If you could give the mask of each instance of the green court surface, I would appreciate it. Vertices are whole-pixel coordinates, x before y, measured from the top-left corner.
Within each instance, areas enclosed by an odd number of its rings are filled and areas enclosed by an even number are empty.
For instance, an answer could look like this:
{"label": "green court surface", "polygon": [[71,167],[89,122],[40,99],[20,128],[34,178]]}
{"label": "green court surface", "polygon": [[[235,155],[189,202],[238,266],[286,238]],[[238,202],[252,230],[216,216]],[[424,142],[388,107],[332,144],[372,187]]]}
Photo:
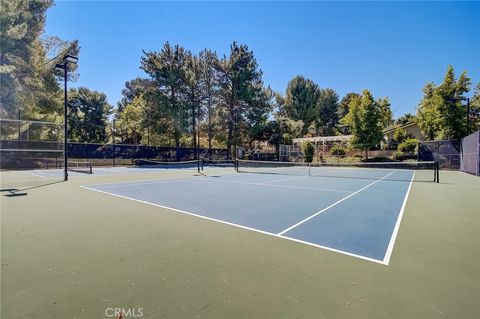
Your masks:
{"label": "green court surface", "polygon": [[[413,182],[390,262],[385,265],[239,228],[135,201],[91,191],[80,186],[185,177],[189,178],[198,174],[194,169],[143,174],[73,176],[67,182],[45,180],[19,172],[2,172],[1,219],[1,318],[106,318],[105,309],[110,308],[142,308],[144,318],[480,318],[480,178],[459,172],[441,171],[440,183]],[[214,168],[205,173],[212,176],[224,174],[228,169]],[[11,196],[10,187],[19,189],[23,196]],[[185,196],[189,196],[189,189],[185,189]]]}

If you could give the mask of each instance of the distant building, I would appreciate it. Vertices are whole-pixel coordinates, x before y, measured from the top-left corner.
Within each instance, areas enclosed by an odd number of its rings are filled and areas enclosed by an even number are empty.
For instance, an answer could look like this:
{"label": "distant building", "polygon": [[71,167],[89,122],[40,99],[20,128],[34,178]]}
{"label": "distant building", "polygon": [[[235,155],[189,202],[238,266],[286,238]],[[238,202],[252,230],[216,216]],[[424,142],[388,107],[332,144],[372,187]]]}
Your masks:
{"label": "distant building", "polygon": [[388,145],[394,138],[395,131],[396,131],[400,129],[404,129],[407,133],[410,136],[419,140],[424,140],[425,138],[421,130],[415,122],[411,122],[404,125],[393,127],[387,128],[384,132],[384,139],[386,144]]}

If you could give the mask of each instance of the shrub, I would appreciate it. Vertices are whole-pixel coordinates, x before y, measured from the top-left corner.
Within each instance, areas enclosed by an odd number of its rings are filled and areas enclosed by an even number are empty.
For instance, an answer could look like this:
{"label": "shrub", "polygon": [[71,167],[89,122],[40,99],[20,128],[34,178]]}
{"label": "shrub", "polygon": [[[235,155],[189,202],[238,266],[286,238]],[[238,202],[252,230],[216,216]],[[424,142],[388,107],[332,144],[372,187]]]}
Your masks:
{"label": "shrub", "polygon": [[305,158],[305,162],[310,163],[313,161],[313,157],[315,152],[315,148],[313,144],[311,142],[307,142],[303,145],[303,149]]}
{"label": "shrub", "polygon": [[332,155],[339,156],[345,156],[346,154],[346,149],[343,147],[338,145],[334,145],[330,150],[330,154]]}
{"label": "shrub", "polygon": [[401,151],[398,151],[393,154],[393,159],[401,161],[403,161],[406,157],[405,153]]}
{"label": "shrub", "polygon": [[393,138],[397,144],[399,144],[403,142],[408,139],[408,134],[406,130],[404,129],[397,129],[394,133]]}
{"label": "shrub", "polygon": [[416,149],[418,141],[415,139],[408,139],[398,145],[398,149],[400,152],[407,153],[414,153]]}

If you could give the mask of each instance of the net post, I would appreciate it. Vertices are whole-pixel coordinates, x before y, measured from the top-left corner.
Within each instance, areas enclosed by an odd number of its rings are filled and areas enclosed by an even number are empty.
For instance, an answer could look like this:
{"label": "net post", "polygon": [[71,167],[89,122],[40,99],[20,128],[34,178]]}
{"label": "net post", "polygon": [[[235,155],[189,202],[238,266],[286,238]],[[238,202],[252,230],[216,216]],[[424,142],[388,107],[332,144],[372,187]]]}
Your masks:
{"label": "net post", "polygon": [[239,163],[238,159],[235,159],[234,164],[234,168],[237,173],[239,172]]}
{"label": "net post", "polygon": [[440,170],[439,166],[439,162],[437,160],[435,163],[435,177],[436,183],[439,183],[439,170]]}
{"label": "net post", "polygon": [[89,174],[93,174],[92,164],[93,163],[89,162]]}
{"label": "net post", "polygon": [[202,171],[200,170],[204,168],[201,167],[201,160],[197,155],[197,172],[199,173]]}

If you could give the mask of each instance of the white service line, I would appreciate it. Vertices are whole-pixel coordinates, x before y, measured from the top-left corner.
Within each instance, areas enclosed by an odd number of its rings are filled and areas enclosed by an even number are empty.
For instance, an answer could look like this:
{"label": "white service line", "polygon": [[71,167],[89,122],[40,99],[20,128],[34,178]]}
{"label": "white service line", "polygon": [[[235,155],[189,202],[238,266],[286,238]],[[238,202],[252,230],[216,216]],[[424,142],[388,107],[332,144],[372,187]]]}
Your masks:
{"label": "white service line", "polygon": [[[92,186],[100,188],[113,188],[117,187],[134,186],[149,185],[158,184],[162,184],[166,183],[184,181],[197,179],[190,176],[186,176],[184,177],[178,176],[176,177],[167,178],[160,180],[151,180],[136,182],[131,182],[115,183],[105,184],[91,185]],[[111,176],[113,175],[108,175]]]}
{"label": "white service line", "polygon": [[327,207],[304,219],[299,222],[280,232],[278,235],[281,236],[285,233],[295,228],[309,220],[315,217],[333,207],[340,203],[357,194],[371,186],[377,183],[391,175],[397,171],[395,170],[377,180],[371,183],[351,194],[341,199]]}
{"label": "white service line", "polygon": [[48,177],[40,175],[39,175],[26,171],[22,171],[23,173],[38,177],[46,179],[44,178],[46,178]]}
{"label": "white service line", "polygon": [[303,178],[308,177],[308,175],[300,175],[302,176],[297,176],[293,177],[280,179],[267,182],[258,183],[264,185],[268,184],[281,182],[293,180]]}
{"label": "white service line", "polygon": [[346,255],[373,262],[385,265],[383,261],[363,256],[332,248],[293,238],[287,236],[283,236],[273,233],[229,222],[209,217],[186,211],[150,202],[117,194],[92,188],[85,186],[80,186],[80,187],[91,191],[95,191],[101,193],[125,199],[166,209],[179,213],[181,213],[189,215],[203,219],[220,223],[259,233],[266,235],[307,245]]}
{"label": "white service line", "polygon": [[403,216],[407,201],[413,182],[415,174],[415,171],[414,171],[407,191],[404,200],[394,228],[393,232],[391,236],[390,241],[385,254],[384,259],[383,261],[385,265],[388,265],[393,251],[393,249],[399,229],[401,221]]}
{"label": "white service line", "polygon": [[241,181],[232,181],[226,180],[212,179],[200,177],[198,180],[202,180],[218,182],[224,183],[237,184],[251,185],[255,186],[272,187],[294,189],[312,190],[319,191],[335,192],[352,193],[351,191],[341,190],[332,189],[328,189],[309,187],[298,186],[278,185],[262,183],[243,182]]}

